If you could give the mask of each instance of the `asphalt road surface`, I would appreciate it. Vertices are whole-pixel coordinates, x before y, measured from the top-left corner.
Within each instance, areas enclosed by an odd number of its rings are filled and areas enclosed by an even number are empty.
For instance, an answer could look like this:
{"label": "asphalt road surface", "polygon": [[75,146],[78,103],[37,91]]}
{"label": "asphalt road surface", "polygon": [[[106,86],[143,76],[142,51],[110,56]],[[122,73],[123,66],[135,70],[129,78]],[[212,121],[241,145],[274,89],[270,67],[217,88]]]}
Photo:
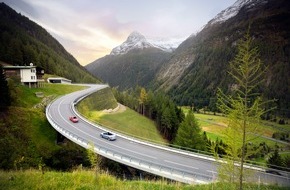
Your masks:
{"label": "asphalt road surface", "polygon": [[[193,154],[189,155],[186,152],[172,151],[166,148],[153,146],[133,140],[128,137],[123,138],[123,136],[117,134],[117,141],[109,141],[100,137],[100,133],[105,131],[97,126],[92,124],[87,121],[80,118],[78,123],[74,123],[69,120],[69,116],[75,116],[73,105],[84,96],[92,93],[100,89],[108,87],[105,85],[91,85],[90,88],[72,93],[57,99],[48,106],[47,111],[47,117],[55,124],[71,134],[93,144],[101,150],[106,150],[105,152],[112,152],[111,156],[108,157],[122,163],[165,177],[189,183],[199,183],[203,182],[207,183],[216,180],[217,176],[217,167],[218,163],[205,156],[197,156]],[[262,170],[253,170],[251,180],[255,182],[268,184],[272,183],[290,187],[289,173],[282,173],[278,174],[268,173]],[[58,130],[59,132],[64,134],[64,132]],[[187,180],[193,178],[195,180]],[[103,156],[107,155],[104,152]],[[182,180],[183,177],[186,180]]]}

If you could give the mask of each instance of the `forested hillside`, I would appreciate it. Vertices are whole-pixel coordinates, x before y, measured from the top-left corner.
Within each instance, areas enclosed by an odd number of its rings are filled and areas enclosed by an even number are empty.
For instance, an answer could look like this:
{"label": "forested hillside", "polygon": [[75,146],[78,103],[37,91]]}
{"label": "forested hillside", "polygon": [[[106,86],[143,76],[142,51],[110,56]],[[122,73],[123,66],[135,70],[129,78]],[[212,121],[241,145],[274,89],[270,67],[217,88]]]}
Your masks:
{"label": "forested hillside", "polygon": [[72,55],[68,53],[60,43],[56,40],[44,29],[42,27],[31,21],[26,17],[16,12],[4,3],[0,3],[0,61],[3,61],[13,65],[28,65],[31,63],[44,69],[46,73],[54,74],[71,79],[74,82],[88,82],[92,83],[99,81],[87,72],[77,61]]}
{"label": "forested hillside", "polygon": [[227,72],[230,63],[237,51],[237,41],[241,39],[248,29],[250,34],[253,39],[253,44],[258,47],[261,61],[265,67],[268,67],[265,79],[259,90],[265,99],[277,99],[277,103],[279,115],[290,117],[290,77],[289,73],[290,69],[290,45],[289,41],[290,37],[290,3],[286,0],[276,0],[260,1],[256,0],[251,6],[243,6],[235,16],[223,22],[209,22],[202,31],[196,35],[189,38],[181,44],[174,54],[167,67],[161,70],[156,81],[157,86],[161,89],[165,90],[181,105],[194,105],[199,108],[206,107],[210,109],[214,109],[217,88],[219,87],[226,91],[230,91],[233,84],[229,78]]}
{"label": "forested hillside", "polygon": [[[227,73],[230,61],[232,61],[237,52],[237,43],[245,34],[248,29],[253,41],[253,46],[256,46],[259,50],[260,59],[267,71],[265,74],[265,80],[257,91],[266,99],[276,99],[276,107],[275,114],[284,117],[290,117],[290,77],[289,73],[290,69],[290,3],[286,0],[253,0],[249,1],[237,1],[238,7],[235,7],[235,12],[232,17],[222,20],[218,17],[212,19],[208,23],[201,31],[185,40],[173,53],[155,52],[153,54],[148,51],[150,49],[134,51],[121,55],[110,55],[99,59],[85,67],[92,73],[101,78],[112,86],[117,87],[122,90],[133,88],[137,85],[158,91],[164,91],[170,95],[178,105],[193,105],[197,108],[203,108],[216,111],[216,92],[219,87],[230,93],[233,84]],[[220,14],[233,11],[233,7],[229,7],[227,11],[221,12]]]}
{"label": "forested hillside", "polygon": [[119,55],[108,55],[95,61],[85,67],[90,72],[95,76],[100,77],[104,82],[108,82],[112,87],[119,87],[120,90],[126,90],[124,89],[134,88],[137,86],[149,87],[151,83],[154,79],[156,74],[160,69],[164,63],[166,63],[169,59],[171,54],[156,48],[152,48],[140,49],[134,49],[129,52],[125,54]]}

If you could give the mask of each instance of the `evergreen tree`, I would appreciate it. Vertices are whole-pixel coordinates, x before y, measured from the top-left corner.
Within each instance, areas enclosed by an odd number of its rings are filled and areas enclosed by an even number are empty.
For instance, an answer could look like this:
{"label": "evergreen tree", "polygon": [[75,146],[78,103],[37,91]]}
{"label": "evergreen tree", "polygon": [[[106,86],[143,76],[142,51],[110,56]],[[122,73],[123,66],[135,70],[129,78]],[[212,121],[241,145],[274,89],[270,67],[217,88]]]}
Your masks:
{"label": "evergreen tree", "polygon": [[284,161],[282,157],[280,155],[278,151],[279,151],[277,145],[276,147],[273,154],[270,156],[267,163],[269,168],[279,169],[281,169],[279,168],[284,166]]}
{"label": "evergreen tree", "polygon": [[[233,169],[232,175],[239,175],[234,177],[235,180],[239,181],[239,189],[243,189],[244,173],[244,165],[245,159],[255,152],[246,150],[246,145],[254,139],[252,138],[258,138],[252,134],[260,134],[257,127],[263,114],[269,111],[263,108],[267,102],[263,102],[257,95],[255,89],[261,82],[265,71],[262,67],[262,64],[259,58],[258,49],[252,47],[252,40],[248,32],[245,36],[244,39],[239,42],[238,47],[238,52],[234,59],[230,64],[231,69],[229,73],[233,80],[232,89],[233,95],[225,95],[219,88],[218,95],[218,106],[221,111],[227,115],[229,122],[224,134],[224,139],[227,146],[225,150],[227,154],[232,160],[227,164],[232,164],[233,167],[228,167]],[[235,166],[236,163],[240,165],[238,172]]]}
{"label": "evergreen tree", "polygon": [[11,102],[10,98],[10,94],[7,81],[6,79],[2,65],[0,63],[0,112],[6,111],[7,107],[10,106]]}
{"label": "evergreen tree", "polygon": [[190,109],[189,111],[183,122],[182,121],[178,129],[175,141],[175,144],[180,146],[182,147],[193,148],[191,149],[205,150],[206,148],[206,142],[202,134],[201,128],[200,127],[192,111]]}

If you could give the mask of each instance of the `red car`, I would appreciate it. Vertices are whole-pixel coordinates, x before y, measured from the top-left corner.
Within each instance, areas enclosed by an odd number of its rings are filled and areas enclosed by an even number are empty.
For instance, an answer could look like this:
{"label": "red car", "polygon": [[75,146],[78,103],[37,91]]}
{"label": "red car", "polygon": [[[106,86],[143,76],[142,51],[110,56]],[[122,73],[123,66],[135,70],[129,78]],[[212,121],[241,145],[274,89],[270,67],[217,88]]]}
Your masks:
{"label": "red car", "polygon": [[74,123],[77,123],[78,122],[78,118],[76,116],[72,116],[68,118]]}

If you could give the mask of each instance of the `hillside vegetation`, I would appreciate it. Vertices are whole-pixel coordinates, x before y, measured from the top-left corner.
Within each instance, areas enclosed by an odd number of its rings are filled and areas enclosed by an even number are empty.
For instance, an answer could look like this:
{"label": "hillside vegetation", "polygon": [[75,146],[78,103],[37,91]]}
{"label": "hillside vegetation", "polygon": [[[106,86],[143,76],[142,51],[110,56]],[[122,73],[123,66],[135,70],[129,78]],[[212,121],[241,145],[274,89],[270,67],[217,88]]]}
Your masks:
{"label": "hillside vegetation", "polygon": [[[90,120],[116,132],[139,138],[161,143],[164,143],[165,141],[158,132],[155,123],[151,120],[141,115],[127,107],[121,105],[118,106],[115,98],[110,88],[106,88],[96,92],[80,102],[77,106],[78,111]],[[116,108],[116,111],[112,111],[112,110]]]}
{"label": "hillside vegetation", "polygon": [[110,55],[99,59],[88,65],[86,67],[91,73],[101,78],[112,86],[117,87],[122,90],[134,89],[137,85],[156,91],[160,90],[167,92],[178,105],[185,106],[194,106],[199,109],[204,108],[217,111],[215,104],[217,88],[221,88],[224,92],[231,93],[231,87],[235,85],[232,80],[228,77],[227,72],[229,65],[237,51],[237,43],[250,27],[250,35],[254,38],[253,46],[258,47],[261,61],[265,67],[268,67],[265,79],[258,88],[257,90],[264,99],[276,99],[277,109],[265,117],[269,119],[277,120],[290,118],[290,79],[289,75],[290,65],[290,46],[289,42],[290,34],[290,25],[289,0],[274,0],[262,1],[256,0],[254,1],[239,1],[242,3],[252,3],[251,6],[242,7],[236,15],[223,22],[209,23],[199,32],[195,35],[192,35],[186,40],[172,53],[150,52],[146,49],[133,51],[122,55],[114,56]]}
{"label": "hillside vegetation", "polygon": [[116,100],[110,88],[108,86],[107,88],[101,89],[82,100],[77,106],[78,109],[81,113],[90,114],[90,111],[100,111],[106,109],[113,109],[117,107],[118,105]]}
{"label": "hillside vegetation", "polygon": [[100,81],[88,73],[77,61],[72,55],[68,53],[60,43],[56,40],[44,29],[24,16],[16,12],[4,3],[0,3],[0,61],[3,61],[13,65],[28,65],[31,63],[44,69],[45,73],[54,74],[70,79],[74,82],[80,82],[95,83]]}
{"label": "hillside vegetation", "polygon": [[[13,106],[10,106],[7,113],[1,115],[0,124],[0,151],[1,169],[11,171],[0,171],[0,189],[99,189],[189,189],[234,189],[236,184],[224,184],[220,183],[205,185],[187,185],[174,182],[170,183],[166,180],[154,181],[149,181],[146,174],[142,181],[128,181],[124,178],[118,179],[101,171],[100,172],[83,170],[82,167],[90,167],[86,150],[66,140],[63,144],[54,144],[57,137],[57,133],[49,124],[46,120],[44,113],[44,109],[46,98],[50,97],[54,97],[85,88],[80,86],[53,84],[47,84],[42,88],[34,89],[30,89],[24,86],[14,84],[14,91],[19,94],[17,101],[13,101]],[[105,168],[112,168],[119,171],[112,173],[117,173],[119,177],[124,176],[124,172],[132,170],[102,159]],[[247,185],[245,189],[279,189],[287,189],[275,186],[251,185]],[[105,103],[106,97],[113,98],[112,93],[110,89],[104,89],[100,93],[103,101]],[[43,92],[45,98],[37,98],[34,92]],[[73,172],[60,172],[50,171],[51,169],[60,170],[69,170]],[[29,168],[36,168],[39,170],[32,170]],[[72,168],[79,168],[73,171]]]}
{"label": "hillside vegetation", "polygon": [[113,87],[117,87],[121,90],[132,88],[134,88],[139,85],[140,86],[149,87],[154,78],[156,74],[160,69],[170,58],[171,54],[156,48],[147,48],[149,49],[137,50],[132,50],[126,54],[120,55],[109,55],[99,59],[85,66],[86,69],[95,76],[100,78],[104,81],[109,83]]}
{"label": "hillside vegetation", "polygon": [[[253,7],[249,8],[243,7],[237,15],[223,22],[214,24],[208,24],[196,35],[189,38],[180,45],[169,62],[168,66],[161,70],[156,81],[158,87],[167,91],[179,105],[193,105],[198,108],[207,108],[215,111],[216,91],[219,86],[225,92],[231,93],[231,89],[234,84],[227,74],[229,63],[233,60],[234,56],[237,52],[237,43],[246,32],[248,28],[253,41],[253,47],[257,47],[259,51],[259,57],[264,67],[268,67],[265,79],[256,91],[262,94],[263,99],[276,99],[277,109],[274,114],[284,117],[290,117],[290,77],[289,73],[290,69],[290,48],[289,40],[290,38],[289,2],[286,0],[268,0],[267,3],[258,3]],[[183,70],[178,69],[183,67]]]}
{"label": "hillside vegetation", "polygon": [[[40,171],[34,170],[30,170],[22,172],[6,172],[0,171],[0,189],[4,189],[8,190],[11,189],[15,190],[30,189],[40,189],[44,190],[48,189],[69,190],[77,189],[96,190],[101,190],[105,189],[116,190],[122,189],[131,190],[191,190],[231,190],[236,188],[235,184],[221,183],[212,184],[204,185],[187,185],[179,183],[160,180],[161,181],[140,181],[138,180],[128,181],[124,179],[117,179],[109,175],[104,173],[100,173],[96,174],[95,171],[88,171],[79,169],[72,172],[54,172],[52,171],[43,173]],[[248,184],[244,186],[244,190],[286,190],[288,187],[284,187],[261,185],[252,185]]]}
{"label": "hillside vegetation", "polygon": [[[9,170],[12,169],[23,169],[43,167],[66,170],[85,161],[86,157],[84,149],[68,141],[67,146],[63,146],[56,144],[57,137],[57,133],[50,125],[46,119],[45,114],[45,107],[47,103],[60,95],[66,94],[78,90],[82,89],[85,87],[68,85],[47,84],[42,88],[29,89],[28,87],[16,84],[11,81],[9,83],[11,88],[12,104],[5,113],[1,113],[0,122],[0,168]],[[42,92],[44,96],[43,98],[39,98],[34,94],[37,92]],[[79,155],[82,155],[80,160]]]}

